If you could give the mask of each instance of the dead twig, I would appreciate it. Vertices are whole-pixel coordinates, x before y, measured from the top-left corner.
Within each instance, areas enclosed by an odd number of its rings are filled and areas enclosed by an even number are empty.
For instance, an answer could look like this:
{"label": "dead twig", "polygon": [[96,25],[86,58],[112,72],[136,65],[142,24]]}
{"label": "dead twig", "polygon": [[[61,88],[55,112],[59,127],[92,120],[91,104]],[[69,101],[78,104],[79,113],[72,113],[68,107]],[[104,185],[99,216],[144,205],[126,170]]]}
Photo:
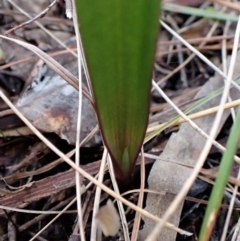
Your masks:
{"label": "dead twig", "polygon": [[34,17],[26,21],[25,22],[18,25],[5,32],[5,35],[7,35],[12,32],[25,26],[30,24],[40,18],[44,17],[47,13],[59,0],[54,0],[49,6],[40,13]]}

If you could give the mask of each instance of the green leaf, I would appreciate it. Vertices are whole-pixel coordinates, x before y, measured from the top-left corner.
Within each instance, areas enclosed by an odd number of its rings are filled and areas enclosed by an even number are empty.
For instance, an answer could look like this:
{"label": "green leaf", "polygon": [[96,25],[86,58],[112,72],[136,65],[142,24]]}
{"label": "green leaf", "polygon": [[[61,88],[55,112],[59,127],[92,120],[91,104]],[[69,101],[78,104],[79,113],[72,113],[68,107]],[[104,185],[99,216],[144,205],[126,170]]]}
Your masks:
{"label": "green leaf", "polygon": [[85,54],[91,80],[95,102],[95,107],[104,141],[112,158],[116,175],[119,179],[129,178],[144,137],[148,120],[151,80],[155,47],[158,31],[158,22],[160,11],[160,1],[156,0],[149,1],[147,0],[95,0],[91,1],[85,0],[76,0],[78,20]]}
{"label": "green leaf", "polygon": [[192,16],[196,16],[206,18],[224,21],[228,21],[237,22],[238,20],[238,15],[235,15],[231,13],[225,13],[212,7],[208,7],[205,9],[190,7],[172,3],[165,3],[163,7],[164,10],[167,11],[185,14]]}
{"label": "green leaf", "polygon": [[199,237],[199,241],[206,241],[210,239],[210,236],[217,218],[218,212],[220,208],[224,192],[233,164],[234,160],[233,158],[236,152],[240,138],[240,109],[238,109],[237,116],[232,128],[227,142],[226,149],[224,153],[220,164],[219,169],[215,183],[213,188],[211,194],[207,208],[204,218]]}

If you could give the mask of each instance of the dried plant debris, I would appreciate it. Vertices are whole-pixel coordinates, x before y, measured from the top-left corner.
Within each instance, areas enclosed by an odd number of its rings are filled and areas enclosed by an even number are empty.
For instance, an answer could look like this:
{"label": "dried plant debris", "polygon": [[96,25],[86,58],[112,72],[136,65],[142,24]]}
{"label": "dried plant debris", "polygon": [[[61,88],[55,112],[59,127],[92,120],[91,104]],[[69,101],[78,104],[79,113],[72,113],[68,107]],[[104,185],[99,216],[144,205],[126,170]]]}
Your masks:
{"label": "dried plant debris", "polygon": [[[23,208],[27,206],[27,205],[46,197],[56,194],[69,188],[75,186],[74,171],[70,170],[65,172],[54,175],[46,178],[39,181],[33,182],[29,184],[23,189],[17,192],[16,191],[14,192],[4,193],[5,196],[0,199],[0,201],[1,205],[10,207],[15,208]],[[0,210],[0,215],[3,215],[4,213],[3,209]],[[83,186],[83,192],[85,188]]]}
{"label": "dried plant debris", "polygon": [[[9,115],[4,110],[8,107],[0,100],[1,117],[0,122],[0,130],[13,136],[13,132],[24,137],[11,138],[5,137],[0,139],[0,172],[2,179],[0,183],[0,204],[17,208],[25,208],[31,210],[60,210],[75,198],[75,170],[68,170],[62,159],[57,160],[46,146],[38,141],[32,134],[22,129],[23,124],[14,114]],[[75,144],[76,113],[78,100],[78,92],[50,69],[30,51],[10,41],[2,40],[0,44],[0,65],[5,64],[9,67],[0,66],[0,88],[4,90],[19,109],[42,133],[52,132],[56,133],[71,144]],[[186,177],[191,172],[191,168],[199,153],[201,138],[191,132],[190,127],[186,124],[182,124],[177,134],[173,134],[169,140],[169,135],[177,129],[169,129],[159,135],[152,143],[148,143],[145,147],[145,151],[157,155],[162,152],[162,159],[171,158],[172,162],[157,160],[148,179],[149,189],[168,189],[167,194],[160,197],[154,194],[148,195],[146,209],[159,216],[166,211],[166,206],[172,201]],[[173,37],[163,28],[158,40],[155,61],[155,79],[174,102],[184,110],[195,102],[194,96],[214,72],[195,57],[185,68],[187,87],[183,88],[181,70],[173,75],[174,69],[181,65],[178,54],[182,52],[184,60],[190,55],[186,47],[177,48],[182,44]],[[211,38],[206,38],[213,25],[212,20],[190,16],[191,21],[186,24],[186,15],[166,11],[163,18],[174,28],[174,24],[180,28],[187,27],[181,34],[187,41],[200,50],[214,63],[220,62],[219,51],[222,47],[221,42],[224,37],[227,41],[227,49],[231,48],[236,24],[232,24],[227,34],[221,36],[222,21]],[[28,240],[46,224],[52,219],[52,215],[42,214],[38,215],[17,213],[12,211],[5,212],[1,208],[0,213],[0,238],[7,240]],[[36,23],[30,23],[13,32],[17,38],[32,44],[45,51],[49,51],[60,64],[77,76],[77,59],[69,54],[56,55],[60,51],[58,43],[37,27]],[[195,234],[189,240],[195,240],[201,223],[202,214],[198,207],[200,205],[204,208],[207,201],[206,189],[210,189],[208,184],[198,178],[188,194],[182,214],[181,227]],[[65,18],[66,12],[69,17],[72,11],[71,0],[58,0],[54,7],[48,10],[47,14],[38,20],[50,32],[63,41],[70,39],[74,34],[72,21]],[[39,238],[43,240],[79,240],[79,227],[76,213],[72,214],[65,214],[48,228]],[[96,217],[105,236],[102,240],[123,240],[119,231],[120,224],[118,214],[110,200],[105,206],[101,207]],[[19,26],[29,19],[22,14],[15,14],[18,10],[7,1],[0,1],[0,33],[3,34],[12,27]],[[152,95],[152,103],[150,123],[163,123],[176,115],[170,106],[154,91]],[[90,240],[90,230],[92,215],[95,188],[90,188],[83,196],[83,226],[86,233],[86,240]],[[90,161],[100,159],[99,150],[88,148],[82,148],[81,155],[82,164],[89,163],[80,167],[93,176],[98,172],[101,161],[90,163]],[[83,130],[80,137],[84,138],[97,123],[92,106],[87,99],[83,96],[82,126]],[[31,6],[26,0],[13,0],[33,17],[38,15],[53,2],[48,0],[36,1]],[[211,4],[201,0],[165,0],[177,4],[197,7],[203,4]],[[140,233],[138,240],[142,241],[155,225],[144,217],[145,224],[144,228]],[[66,151],[73,148],[55,135],[45,135],[59,148],[58,141],[64,144],[59,149]],[[212,180],[217,171],[215,166],[206,172],[202,172],[199,178]],[[135,213],[126,210],[130,233]],[[166,239],[165,231],[159,240],[175,240],[176,234],[171,232]],[[218,224],[222,228],[222,221],[225,217],[225,212],[229,205],[225,205],[220,215]],[[177,225],[179,222],[182,205],[171,221]],[[68,43],[69,48],[76,49],[75,39],[71,39]],[[211,123],[211,119],[200,120],[201,127]],[[192,201],[196,195],[201,195],[202,200],[197,204]],[[221,228],[214,233],[213,239],[219,240]],[[89,145],[99,143],[100,137],[95,135],[95,139]],[[138,187],[139,176],[134,178],[134,186]],[[213,147],[211,155],[221,155]],[[145,164],[154,163],[152,159],[146,158]],[[216,81],[222,86],[222,79],[216,76]],[[127,195],[127,199],[134,203],[138,202]],[[106,193],[101,198],[105,201],[108,197]],[[210,156],[206,162],[213,164]],[[183,240],[183,236],[178,235],[177,240]],[[210,91],[209,85],[205,85],[206,91]],[[110,185],[109,178],[103,183]],[[136,164],[140,164],[140,156]],[[74,205],[69,209],[77,209]],[[140,174],[137,167],[136,175]],[[232,177],[236,175],[233,170]],[[205,46],[201,44],[206,41]],[[175,159],[178,164],[173,163]],[[214,82],[213,87],[217,88]]]}
{"label": "dried plant debris", "polygon": [[[17,64],[12,64],[7,68],[8,72],[10,72],[19,78],[26,79],[31,71],[34,65],[34,61],[36,61],[36,57],[32,53],[21,46],[11,42],[12,41],[1,40],[1,45],[0,45],[3,51],[5,56],[4,63],[10,63],[8,62],[14,63],[15,61],[19,63]],[[29,58],[31,59],[27,61],[23,61],[23,60]],[[1,72],[2,74],[2,69]]]}
{"label": "dried plant debris", "polygon": [[[51,195],[58,194],[63,191],[65,191],[75,186],[75,172],[72,168],[70,170],[59,173],[55,175],[50,176],[40,180],[32,182],[22,187],[21,189],[13,191],[12,192],[5,188],[0,189],[0,205],[16,208],[23,208],[32,203],[47,197],[54,197]],[[100,166],[100,162],[95,162],[90,164],[82,166],[80,167],[82,168],[91,175],[95,175],[98,171]],[[86,189],[83,183],[85,179],[82,176],[81,181],[80,189],[81,194],[85,193]],[[0,209],[0,216],[4,214],[3,209]],[[20,175],[14,177],[20,180]],[[6,176],[6,181],[10,180]],[[109,204],[109,205],[111,209],[111,204]],[[53,199],[56,201],[56,198]]]}
{"label": "dried plant debris", "polygon": [[[48,214],[22,214],[21,210],[17,211],[13,208],[47,211],[60,211],[75,198],[75,170],[71,169],[44,144],[37,139],[32,133],[23,134],[19,132],[21,127],[27,128],[12,111],[0,99],[0,135],[0,172],[1,176],[0,185],[0,240],[29,240],[54,217]],[[64,153],[71,151],[75,148],[67,143],[75,144],[77,112],[79,95],[78,91],[69,85],[35,55],[30,51],[10,41],[1,40],[0,45],[0,87],[23,114],[58,148]],[[10,34],[45,51],[51,50],[48,54],[54,57],[58,62],[75,76],[78,76],[77,57],[70,54],[56,43],[51,37],[37,27],[35,23],[26,25]],[[43,18],[37,19],[40,23],[60,40],[64,41],[68,40],[67,44],[70,49],[76,50],[76,42],[74,38],[70,39],[74,34],[72,21],[64,19],[65,14],[64,1],[60,0]],[[72,227],[77,216],[76,206],[74,203],[70,209],[74,211],[70,214],[64,214],[41,234],[38,239],[49,240],[68,240],[73,231]],[[0,33],[4,34],[10,28],[24,23],[28,18],[21,13],[7,1],[0,3]],[[94,111],[91,102],[83,96],[82,121],[82,128],[81,139],[85,138],[97,124]],[[99,169],[100,163],[95,151],[89,147],[84,148],[91,149],[91,161],[96,161],[89,164],[89,154],[81,153],[82,169],[95,176]],[[37,15],[53,1],[46,0],[29,5],[27,1],[17,0],[15,2],[33,17]],[[93,199],[91,199],[92,204],[86,201],[87,216],[91,217]],[[86,190],[84,184],[86,180],[82,177],[80,186],[82,195]],[[101,141],[99,134],[93,141],[87,144],[91,146]],[[18,137],[12,137],[5,136],[5,132],[9,132],[15,131]],[[86,194],[83,194],[83,206],[85,198]],[[89,221],[85,219],[85,228]],[[86,85],[85,78],[83,74],[83,81]],[[66,140],[61,140],[57,135]]]}
{"label": "dried plant debris", "polygon": [[105,236],[114,236],[118,233],[120,226],[120,218],[118,214],[114,205],[110,199],[107,202],[107,204],[101,207],[95,217],[101,229]]}
{"label": "dried plant debris", "polygon": [[166,0],[163,2],[168,2],[175,3],[180,5],[193,6],[198,6],[204,3],[206,1],[204,0]]}
{"label": "dried plant debris", "polygon": [[[25,92],[23,96],[19,99],[16,105],[23,115],[29,119],[35,127],[43,132],[54,132],[60,136],[61,138],[66,140],[71,144],[75,144],[78,101],[79,95],[77,91],[64,80],[45,65],[43,65],[38,67],[39,73],[32,79],[31,84]],[[83,96],[82,105],[82,113],[81,140],[83,140],[97,124],[95,114],[92,106],[85,96]],[[69,53],[58,56],[57,60],[72,73],[76,75],[77,73],[77,59]],[[96,139],[93,139],[91,144],[95,144],[100,141],[100,138]],[[76,44],[73,38],[70,43],[72,47]],[[84,74],[82,79],[85,79]]]}
{"label": "dried plant debris", "polygon": [[[205,140],[206,139],[199,134],[187,123],[181,125],[178,132],[172,134],[163,152],[160,156],[162,158],[172,160],[176,160],[186,165],[194,166],[202,150]],[[170,162],[163,162],[159,160],[156,160],[148,178],[149,189],[161,191],[166,190],[171,190],[171,193],[176,194],[178,193],[185,181],[189,176],[191,172],[188,168],[174,164]],[[162,216],[174,198],[169,196],[160,196],[152,194],[148,194],[146,205],[146,210],[156,215]],[[219,74],[215,74],[201,89],[195,97],[197,99],[205,96],[222,87],[224,83],[222,78]],[[207,133],[209,133],[215,116],[213,114],[194,121],[201,129]],[[140,240],[145,240],[146,236],[150,233],[154,226],[153,222],[143,217],[145,224],[144,229],[140,231]],[[158,240],[170,241],[175,240],[176,233],[168,229],[165,228]],[[199,111],[218,105],[221,95],[213,99],[194,111]],[[182,203],[172,217],[171,222],[177,226],[179,222],[183,203]],[[234,70],[233,79],[239,78],[240,74],[239,70],[240,60],[240,52],[238,52]],[[230,110],[225,110],[220,123],[218,131],[220,131],[223,125],[230,114]],[[230,92],[230,97],[234,100],[239,98],[239,91],[233,87]],[[230,59],[228,57],[228,65]]]}

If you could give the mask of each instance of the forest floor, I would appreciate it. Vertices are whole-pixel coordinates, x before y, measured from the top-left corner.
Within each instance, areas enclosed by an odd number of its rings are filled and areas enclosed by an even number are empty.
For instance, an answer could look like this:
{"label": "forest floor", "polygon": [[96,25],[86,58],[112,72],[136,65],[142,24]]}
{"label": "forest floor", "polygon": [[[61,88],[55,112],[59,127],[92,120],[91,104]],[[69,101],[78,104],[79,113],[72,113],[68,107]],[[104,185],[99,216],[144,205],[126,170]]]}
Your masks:
{"label": "forest floor", "polygon": [[[47,145],[40,140],[24,123],[19,116],[4,100],[0,98],[0,224],[0,240],[31,240],[34,236],[36,240],[80,240],[77,213],[75,179],[75,171]],[[1,36],[0,45],[0,89],[11,102],[50,142],[74,162],[78,97],[78,90],[68,88],[69,84],[62,78],[32,51]],[[174,198],[190,174],[199,157],[206,140],[188,125],[179,122],[169,123],[179,116],[174,109],[158,91],[153,89],[151,93],[151,102],[148,128],[144,146],[144,169],[140,154],[137,160],[131,191],[123,197],[137,205],[141,183],[141,178],[145,176],[145,189],[142,209],[150,212],[152,203],[161,202],[162,207]],[[191,113],[199,113],[197,123],[202,130],[210,134],[215,115],[203,112],[219,104],[220,97],[199,104],[199,100],[209,96],[216,90],[224,86],[223,78],[216,73],[216,69],[194,54],[161,24],[161,31],[158,38],[154,66],[154,80],[177,107],[184,112],[198,103]],[[3,35],[13,27],[18,27],[9,32],[7,36],[33,45],[52,57],[72,74],[77,76],[77,64],[76,45],[73,22],[65,17],[65,1],[59,0],[48,10],[50,2],[46,0],[38,1],[28,1],[18,0],[16,5],[10,1],[0,2],[0,34]],[[240,6],[238,2],[206,1],[177,0],[171,2],[182,7],[189,6],[197,9],[221,11],[223,17],[207,17],[186,13],[187,8],[172,11],[167,4],[163,9],[161,19],[185,40],[201,53],[216,67],[227,73],[234,39]],[[191,233],[191,237],[174,232],[167,234],[168,238],[159,240],[182,240],[191,241],[197,238],[222,155],[221,151],[213,146],[208,154],[201,172],[176,213],[175,225]],[[96,176],[99,171],[104,150],[95,115],[88,98],[84,97],[83,104],[80,152],[81,168],[92,176]],[[82,207],[82,226],[85,231],[86,239],[90,240],[96,187],[85,177],[81,175]],[[237,181],[238,165],[234,164],[222,204],[221,210],[210,240],[221,240],[223,230],[233,187]],[[151,230],[147,227],[148,220],[136,215],[134,210],[124,206],[130,240],[144,240]],[[217,131],[217,140],[221,145],[226,146],[233,119],[234,107],[231,112],[225,111]],[[239,201],[236,197],[233,213],[229,223],[226,240],[232,240],[234,227],[239,217],[237,209]],[[238,79],[240,75],[240,54],[238,53],[232,80]],[[112,189],[111,177],[106,166],[103,183]],[[46,9],[49,11],[36,20],[21,24],[28,20],[27,13],[36,16]],[[103,237],[103,240],[125,240],[122,228],[116,237]],[[103,192],[100,199],[100,206],[105,205],[110,196]],[[231,101],[239,98],[239,92],[233,89],[230,93]],[[59,215],[54,222],[50,221],[68,205],[67,212]],[[85,77],[83,73],[84,92],[89,94]],[[152,210],[153,215],[162,216],[157,212],[158,204]],[[139,228],[134,230],[136,219],[140,220]],[[148,195],[149,190],[155,194]]]}

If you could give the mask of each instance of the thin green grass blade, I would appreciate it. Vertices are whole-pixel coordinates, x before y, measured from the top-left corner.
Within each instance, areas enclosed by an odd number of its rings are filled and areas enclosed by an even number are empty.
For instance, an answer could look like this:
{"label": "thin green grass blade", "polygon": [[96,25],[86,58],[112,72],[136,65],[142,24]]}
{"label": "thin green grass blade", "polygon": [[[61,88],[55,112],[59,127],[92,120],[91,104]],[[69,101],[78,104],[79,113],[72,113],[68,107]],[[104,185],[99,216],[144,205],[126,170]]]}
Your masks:
{"label": "thin green grass blade", "polygon": [[163,9],[171,12],[175,12],[184,14],[206,18],[214,19],[218,20],[227,21],[237,22],[238,20],[238,15],[231,14],[220,12],[213,8],[214,7],[209,7],[205,9],[191,7],[185,6],[180,5],[171,3],[165,3],[163,7]]}
{"label": "thin green grass blade", "polygon": [[240,138],[240,109],[238,109],[237,117],[234,123],[227,142],[226,150],[222,158],[219,169],[218,173],[210,198],[204,218],[199,237],[199,241],[205,241],[209,240],[210,236],[216,220],[223,196],[224,190],[226,186],[228,178],[230,174],[234,160],[233,159],[234,155],[235,155]]}
{"label": "thin green grass blade", "polygon": [[160,1],[156,0],[149,1],[147,0],[94,0],[89,2],[88,0],[76,0],[78,19],[84,50],[92,84],[95,103],[95,107],[104,141],[113,160],[116,175],[118,179],[129,178],[136,158],[142,144],[148,120],[150,92],[152,70],[156,40],[158,32],[158,22],[160,11]]}
{"label": "thin green grass blade", "polygon": [[[222,94],[223,90],[224,87],[222,87],[217,90],[216,90],[207,96],[199,100],[183,112],[187,115],[193,113],[194,110],[216,97],[221,94]],[[168,121],[168,122],[162,125],[161,123],[159,126],[159,128],[158,128],[147,135],[144,140],[144,143],[148,142],[150,140],[163,131],[167,128],[168,128],[175,125],[174,124],[182,117],[179,115],[176,116]],[[238,84],[240,84],[240,79],[236,79],[238,80],[234,81]]]}

